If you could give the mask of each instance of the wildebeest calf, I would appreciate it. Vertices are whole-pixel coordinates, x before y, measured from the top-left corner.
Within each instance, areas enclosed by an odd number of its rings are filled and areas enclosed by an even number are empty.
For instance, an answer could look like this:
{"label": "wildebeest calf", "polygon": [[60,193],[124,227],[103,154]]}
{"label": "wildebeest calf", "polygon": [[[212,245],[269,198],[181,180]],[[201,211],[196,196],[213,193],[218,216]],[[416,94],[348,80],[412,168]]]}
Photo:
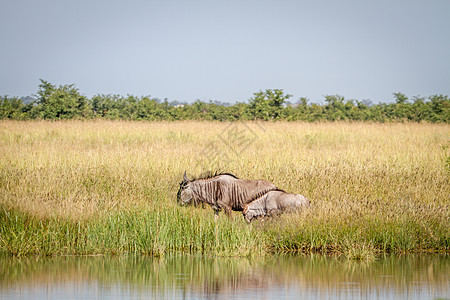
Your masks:
{"label": "wildebeest calf", "polygon": [[276,190],[274,191],[270,191],[259,197],[255,199],[255,200],[244,206],[243,211],[243,215],[246,221],[250,223],[254,217],[255,218],[265,216],[272,216],[279,213],[290,210],[295,210],[304,207],[309,207],[310,203],[309,199],[302,195],[298,194],[287,193],[281,190]]}

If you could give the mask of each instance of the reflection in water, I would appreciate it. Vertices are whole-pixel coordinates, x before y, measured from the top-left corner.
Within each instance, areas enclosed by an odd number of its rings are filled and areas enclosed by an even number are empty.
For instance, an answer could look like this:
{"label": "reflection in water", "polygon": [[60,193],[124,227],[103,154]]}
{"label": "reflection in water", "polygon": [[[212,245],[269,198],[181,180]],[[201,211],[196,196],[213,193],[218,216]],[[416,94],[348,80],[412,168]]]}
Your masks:
{"label": "reflection in water", "polygon": [[198,257],[194,256],[173,256],[158,258],[138,256],[104,257],[60,257],[56,258],[34,257],[20,258],[0,257],[0,299],[55,299],[106,298],[110,299],[137,298],[147,298],[190,299],[194,298],[235,299],[298,299],[429,299],[450,297],[449,278],[450,261],[448,255],[409,255],[407,256],[391,256],[370,262],[358,262],[323,256],[277,256],[255,259]]}

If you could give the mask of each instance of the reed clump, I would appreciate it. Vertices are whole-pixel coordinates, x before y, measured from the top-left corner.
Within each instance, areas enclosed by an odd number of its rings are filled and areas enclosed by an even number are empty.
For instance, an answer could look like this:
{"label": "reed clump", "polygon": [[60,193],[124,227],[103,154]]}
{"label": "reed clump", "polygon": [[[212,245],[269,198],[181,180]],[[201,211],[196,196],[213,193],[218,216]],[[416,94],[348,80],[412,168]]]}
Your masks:
{"label": "reed clump", "polygon": [[[28,122],[0,121],[0,251],[21,255],[35,253],[48,255],[141,253],[152,255],[162,255],[169,252],[199,253],[228,256],[245,256],[276,252],[302,252],[337,253],[353,259],[368,259],[381,252],[449,251],[449,162],[450,128],[448,124],[421,124],[303,123],[271,122],[265,123],[159,122],[91,121]],[[233,173],[242,178],[265,179],[290,192],[301,193],[313,201],[310,209],[247,225],[237,212],[231,220],[222,215],[216,222],[210,209],[176,206],[176,192],[184,170],[193,175],[216,169]]]}

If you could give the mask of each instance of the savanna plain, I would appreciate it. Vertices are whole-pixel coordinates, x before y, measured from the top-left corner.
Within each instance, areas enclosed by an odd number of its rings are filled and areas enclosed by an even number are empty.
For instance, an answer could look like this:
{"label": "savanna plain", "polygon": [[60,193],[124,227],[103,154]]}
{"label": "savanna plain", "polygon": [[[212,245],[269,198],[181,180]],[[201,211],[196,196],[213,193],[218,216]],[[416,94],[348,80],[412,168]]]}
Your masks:
{"label": "savanna plain", "polygon": [[[250,256],[274,253],[317,253],[341,255],[353,259],[370,259],[381,253],[436,252],[449,253],[450,228],[449,209],[450,181],[450,126],[445,124],[389,123],[352,123],[254,122],[238,123],[186,121],[175,122],[98,121],[0,121],[0,251],[17,256],[30,254],[53,255],[142,254],[157,256],[173,253],[198,253],[215,256]],[[303,194],[311,200],[311,208],[247,224],[240,213],[235,211],[230,219],[222,213],[216,221],[211,207],[178,206],[176,199],[177,191],[185,169],[190,177],[208,170],[230,172],[241,178],[269,180],[285,191]]]}

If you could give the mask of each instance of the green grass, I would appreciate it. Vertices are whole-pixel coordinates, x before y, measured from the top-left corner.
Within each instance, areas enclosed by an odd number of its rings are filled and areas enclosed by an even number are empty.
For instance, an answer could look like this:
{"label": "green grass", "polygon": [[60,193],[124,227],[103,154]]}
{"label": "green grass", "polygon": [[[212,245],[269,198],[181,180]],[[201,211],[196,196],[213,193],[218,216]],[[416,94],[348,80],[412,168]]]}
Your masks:
{"label": "green grass", "polygon": [[[26,122],[0,121],[0,251],[16,255],[38,254],[47,255],[83,255],[139,253],[157,256],[175,252],[228,256],[247,256],[286,252],[319,253],[333,253],[355,259],[365,260],[385,252],[449,251],[450,223],[449,205],[450,185],[448,166],[450,138],[450,125],[443,124],[277,123],[247,124],[258,137],[238,154],[221,144],[219,137],[229,124],[208,122],[134,122],[110,121]],[[265,179],[290,192],[300,193],[311,199],[312,205],[308,210],[247,225],[237,212],[231,220],[222,215],[215,222],[211,208],[178,207],[176,203],[176,192],[184,170],[193,176],[207,169],[231,172],[242,178]],[[208,161],[202,153],[210,143],[220,147],[229,160]]]}
{"label": "green grass", "polygon": [[0,214],[0,246],[2,250],[14,255],[38,254],[49,255],[72,255],[123,254],[128,253],[158,256],[173,252],[196,253],[224,256],[249,256],[262,253],[263,249],[259,242],[262,236],[253,232],[250,226],[242,226],[241,222],[232,222],[228,219],[222,218],[216,222],[208,218],[192,215],[187,212],[173,211],[156,213],[148,211],[142,212],[118,212],[99,218],[75,221],[53,217],[41,220],[26,214],[15,211],[7,211],[3,210]]}

